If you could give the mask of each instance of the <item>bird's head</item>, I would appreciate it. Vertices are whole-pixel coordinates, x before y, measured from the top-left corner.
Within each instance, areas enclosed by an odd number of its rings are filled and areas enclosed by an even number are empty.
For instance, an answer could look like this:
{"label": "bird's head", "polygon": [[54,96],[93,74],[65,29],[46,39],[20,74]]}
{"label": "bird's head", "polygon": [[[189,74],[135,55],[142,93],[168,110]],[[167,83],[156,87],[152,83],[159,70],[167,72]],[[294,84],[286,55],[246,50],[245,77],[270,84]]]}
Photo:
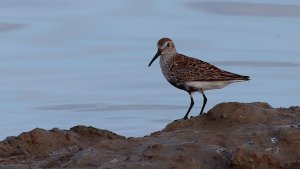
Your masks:
{"label": "bird's head", "polygon": [[157,48],[158,48],[157,52],[151,61],[148,66],[150,67],[153,62],[160,56],[168,56],[176,54],[176,49],[174,44],[172,40],[168,38],[161,38],[157,43]]}

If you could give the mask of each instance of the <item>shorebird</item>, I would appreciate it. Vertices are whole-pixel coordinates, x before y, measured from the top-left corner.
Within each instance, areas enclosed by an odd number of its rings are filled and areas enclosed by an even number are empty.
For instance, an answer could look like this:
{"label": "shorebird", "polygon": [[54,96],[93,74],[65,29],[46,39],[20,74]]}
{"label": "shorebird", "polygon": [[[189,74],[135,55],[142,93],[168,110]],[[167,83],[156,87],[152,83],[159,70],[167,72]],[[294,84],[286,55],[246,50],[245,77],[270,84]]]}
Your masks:
{"label": "shorebird", "polygon": [[246,81],[250,80],[249,76],[245,76],[237,74],[222,70],[208,63],[198,59],[186,56],[177,52],[174,44],[172,40],[168,38],[161,38],[157,43],[157,52],[153,58],[150,62],[148,66],[150,67],[153,62],[160,56],[160,66],[163,74],[167,81],[174,86],[185,91],[189,93],[190,99],[190,105],[183,119],[187,119],[190,112],[194,104],[192,93],[196,92],[200,92],[203,97],[203,102],[201,110],[199,116],[203,113],[205,106],[207,102],[207,98],[203,91],[215,89],[220,89],[226,86],[231,83],[237,82]]}

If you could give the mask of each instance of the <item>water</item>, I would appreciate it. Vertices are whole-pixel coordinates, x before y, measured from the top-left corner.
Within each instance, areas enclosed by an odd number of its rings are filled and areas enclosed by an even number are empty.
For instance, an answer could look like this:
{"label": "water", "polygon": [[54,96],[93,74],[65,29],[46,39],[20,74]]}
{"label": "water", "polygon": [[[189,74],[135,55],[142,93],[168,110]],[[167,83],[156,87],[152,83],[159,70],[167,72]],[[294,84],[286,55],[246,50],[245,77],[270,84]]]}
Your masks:
{"label": "water", "polygon": [[[162,37],[169,37],[173,39],[179,52],[210,62],[223,69],[237,73],[251,76],[251,81],[232,85],[220,90],[208,91],[206,94],[208,98],[207,110],[219,103],[232,101],[245,102],[265,101],[276,107],[287,107],[299,104],[300,88],[300,50],[299,45],[300,33],[300,2],[295,0],[283,1],[257,1],[243,0],[232,2],[202,1],[138,1],[58,0],[45,1],[35,0],[14,0],[8,1],[0,0],[0,94],[0,138],[3,139],[7,136],[19,134],[37,127],[48,129],[56,127],[67,129],[75,125],[89,125],[109,130],[127,136],[142,136],[161,129],[168,123],[184,116],[189,104],[188,94],[169,85],[163,77],[157,60],[150,68],[146,67],[155,53],[157,40]],[[196,105],[190,115],[198,115],[202,101],[200,94],[195,94]]]}

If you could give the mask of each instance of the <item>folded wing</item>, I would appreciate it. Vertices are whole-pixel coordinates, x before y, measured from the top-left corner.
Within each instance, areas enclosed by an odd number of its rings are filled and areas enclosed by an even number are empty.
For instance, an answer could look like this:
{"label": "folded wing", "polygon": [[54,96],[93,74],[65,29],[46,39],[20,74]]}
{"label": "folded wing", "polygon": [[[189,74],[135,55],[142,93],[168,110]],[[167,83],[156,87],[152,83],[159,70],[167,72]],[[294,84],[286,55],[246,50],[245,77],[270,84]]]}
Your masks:
{"label": "folded wing", "polygon": [[240,75],[226,71],[220,69],[206,62],[199,60],[195,58],[188,57],[181,54],[177,54],[176,58],[173,64],[170,68],[176,77],[181,79],[185,81],[226,81],[239,80],[243,81],[250,80],[249,76],[246,76]]}

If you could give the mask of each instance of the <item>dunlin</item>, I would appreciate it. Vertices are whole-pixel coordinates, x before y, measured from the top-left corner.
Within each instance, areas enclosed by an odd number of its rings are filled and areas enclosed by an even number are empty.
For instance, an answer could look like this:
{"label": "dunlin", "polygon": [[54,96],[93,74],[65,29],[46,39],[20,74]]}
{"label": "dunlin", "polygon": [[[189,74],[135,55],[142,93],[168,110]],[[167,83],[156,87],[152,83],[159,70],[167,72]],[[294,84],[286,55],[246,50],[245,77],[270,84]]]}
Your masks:
{"label": "dunlin", "polygon": [[160,66],[163,74],[167,81],[174,86],[185,91],[189,93],[190,99],[190,105],[183,119],[188,119],[188,115],[192,108],[194,104],[192,93],[196,92],[200,92],[203,96],[203,102],[201,110],[199,115],[202,114],[205,107],[207,101],[207,97],[205,96],[204,91],[209,90],[216,89],[220,89],[226,86],[231,83],[245,81],[250,80],[249,76],[240,75],[226,71],[220,69],[206,62],[190,57],[184,55],[177,52],[174,44],[172,40],[168,38],[161,38],[157,43],[158,50],[148,66],[150,67],[153,62],[160,56]]}

